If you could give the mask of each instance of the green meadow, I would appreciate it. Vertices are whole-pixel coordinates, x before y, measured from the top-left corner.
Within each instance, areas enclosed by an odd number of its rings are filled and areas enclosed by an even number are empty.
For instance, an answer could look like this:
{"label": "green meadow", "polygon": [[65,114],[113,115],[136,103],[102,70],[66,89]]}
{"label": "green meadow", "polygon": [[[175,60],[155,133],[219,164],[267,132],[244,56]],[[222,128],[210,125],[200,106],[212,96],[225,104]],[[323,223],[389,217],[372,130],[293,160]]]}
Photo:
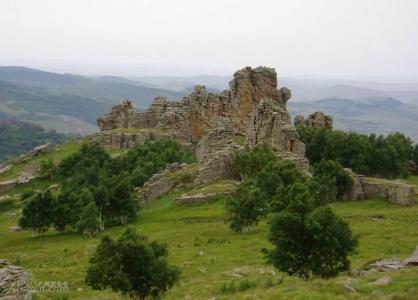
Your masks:
{"label": "green meadow", "polygon": [[[268,220],[262,222],[248,233],[238,234],[231,231],[225,223],[224,200],[220,199],[202,205],[179,205],[174,203],[174,198],[185,191],[181,191],[160,198],[141,207],[137,221],[129,225],[140,233],[146,235],[151,239],[167,243],[169,250],[169,261],[179,267],[182,271],[180,282],[165,295],[163,299],[364,299],[417,299],[418,291],[418,268],[405,269],[383,273],[375,273],[359,277],[343,273],[332,279],[313,279],[307,282],[281,273],[265,263],[261,249],[271,247],[267,240],[268,230]],[[36,282],[48,282],[55,281],[68,282],[69,292],[44,292],[35,294],[33,299],[125,299],[122,295],[109,291],[94,291],[84,284],[85,273],[89,259],[103,236],[108,235],[117,238],[127,227],[117,227],[109,228],[94,238],[69,233],[63,234],[51,231],[43,237],[34,239],[29,232],[12,232],[9,227],[17,225],[21,210],[15,208],[0,212],[0,258],[4,258],[31,271]],[[378,199],[364,201],[340,202],[332,205],[335,212],[351,224],[353,232],[360,237],[358,253],[351,257],[352,269],[357,269],[374,260],[393,257],[405,258],[411,255],[418,243],[418,206],[403,207]],[[386,275],[392,277],[393,284],[379,286],[372,282]],[[342,285],[349,278],[356,292],[350,292]],[[418,181],[416,177],[410,179],[414,182]]]}

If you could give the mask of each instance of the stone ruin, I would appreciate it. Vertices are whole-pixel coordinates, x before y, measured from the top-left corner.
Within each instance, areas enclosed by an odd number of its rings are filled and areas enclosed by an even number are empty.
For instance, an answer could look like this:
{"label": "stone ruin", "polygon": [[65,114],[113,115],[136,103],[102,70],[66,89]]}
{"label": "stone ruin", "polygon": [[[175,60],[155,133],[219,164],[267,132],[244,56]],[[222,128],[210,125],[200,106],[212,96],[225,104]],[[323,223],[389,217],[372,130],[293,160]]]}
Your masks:
{"label": "stone ruin", "polygon": [[294,119],[294,124],[295,126],[302,125],[309,127],[320,128],[333,129],[333,119],[331,115],[326,115],[322,112],[316,112],[312,114],[311,114],[305,119],[303,115],[296,115]]}
{"label": "stone ruin", "polygon": [[[291,91],[284,87],[278,88],[277,75],[274,69],[265,67],[250,68],[246,67],[236,72],[232,80],[229,84],[230,88],[219,94],[209,93],[205,86],[197,85],[191,94],[176,102],[171,102],[163,97],[157,97],[146,112],[136,112],[128,99],[113,107],[111,112],[98,119],[100,129],[99,140],[106,149],[119,149],[132,148],[148,139],[173,138],[195,149],[199,164],[190,174],[194,186],[205,184],[217,178],[232,178],[232,159],[236,152],[263,144],[269,144],[279,158],[292,160],[304,170],[309,172],[309,163],[305,156],[305,146],[299,138],[297,131],[292,125],[290,115],[287,109],[287,103],[291,96]],[[353,190],[345,195],[345,199],[353,200],[379,197],[403,205],[411,205],[415,203],[416,196],[414,187],[404,182],[396,181],[380,180],[359,175],[350,171],[354,184]],[[140,197],[146,201],[150,201],[175,188],[179,184],[169,176],[174,172],[182,172],[190,167],[185,165],[172,166],[154,175],[139,191]],[[333,130],[333,118],[321,112],[315,112],[306,119],[300,115],[295,117],[294,124]]]}
{"label": "stone ruin", "polygon": [[349,174],[353,181],[353,187],[351,191],[342,196],[344,200],[360,200],[374,198],[382,198],[394,203],[406,206],[416,205],[416,201],[417,191],[415,186],[401,180],[390,180],[379,178],[368,177],[357,174],[350,169],[346,168],[346,172]]}
{"label": "stone ruin", "polygon": [[[130,101],[126,100],[119,105],[113,106],[112,111],[97,120],[100,128],[99,140],[106,149],[119,149],[132,148],[148,139],[173,138],[194,149],[200,165],[190,175],[193,179],[193,186],[207,183],[217,178],[230,178],[232,174],[232,159],[236,152],[262,144],[269,144],[279,157],[293,160],[304,169],[308,170],[308,161],[305,157],[305,146],[300,140],[296,130],[291,124],[291,119],[287,109],[287,102],[291,97],[291,91],[284,87],[278,88],[277,75],[274,69],[265,67],[250,68],[246,67],[236,72],[232,80],[229,84],[230,88],[219,94],[209,93],[205,86],[197,85],[191,94],[176,102],[171,102],[163,97],[157,97],[146,112],[136,112]],[[139,194],[145,201],[149,201],[174,188],[177,183],[168,177],[173,171],[173,165],[155,175],[140,189]],[[174,168],[189,168],[183,165]]]}
{"label": "stone ruin", "polygon": [[237,140],[242,139],[245,145],[251,148],[262,143],[267,143],[279,154],[286,153],[286,157],[293,159],[305,167],[309,164],[305,157],[305,147],[299,138],[296,130],[292,125],[286,105],[291,96],[290,89],[277,87],[277,75],[274,69],[265,67],[250,68],[246,67],[236,72],[233,79],[229,84],[230,88],[219,94],[209,93],[205,86],[196,86],[191,94],[176,102],[171,102],[163,97],[157,97],[153,102],[148,110],[144,112],[136,112],[129,100],[124,100],[122,104],[113,106],[111,112],[98,119],[98,124],[100,128],[100,140],[103,146],[108,149],[119,149],[130,148],[142,143],[147,139],[156,139],[164,137],[174,138],[197,149],[198,157],[200,161],[207,159],[213,153],[219,151]]}

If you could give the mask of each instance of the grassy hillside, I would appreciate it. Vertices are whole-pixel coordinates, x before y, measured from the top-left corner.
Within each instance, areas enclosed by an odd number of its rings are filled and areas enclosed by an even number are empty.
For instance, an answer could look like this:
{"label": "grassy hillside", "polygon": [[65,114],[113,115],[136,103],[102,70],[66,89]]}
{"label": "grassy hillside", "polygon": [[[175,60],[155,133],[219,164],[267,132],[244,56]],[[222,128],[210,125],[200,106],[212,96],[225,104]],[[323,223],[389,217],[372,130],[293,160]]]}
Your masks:
{"label": "grassy hillside", "polygon": [[[13,163],[10,170],[4,173],[0,174],[0,181],[3,181],[13,179],[19,176],[23,172],[30,172],[31,170],[38,169],[40,164],[41,160],[46,160],[50,159],[56,163],[57,163],[69,155],[76,152],[81,148],[81,144],[73,141],[70,141],[58,146],[54,151],[47,152],[41,155],[37,156],[29,161],[22,162],[18,163]],[[22,186],[22,190],[26,188],[25,186]],[[49,183],[45,183],[46,185]]]}
{"label": "grassy hillside", "polygon": [[[176,205],[172,201],[179,192],[168,195],[144,206],[140,212],[138,221],[130,226],[153,239],[167,243],[170,251],[169,261],[182,269],[182,274],[179,284],[166,295],[165,299],[344,299],[382,299],[383,295],[391,299],[415,299],[417,292],[418,268],[384,273],[376,273],[360,277],[352,277],[353,286],[358,292],[352,295],[340,283],[349,277],[345,274],[329,280],[315,279],[308,282],[281,274],[265,264],[260,249],[269,246],[267,239],[267,223],[263,222],[251,232],[247,234],[233,233],[224,222],[224,204],[222,200],[200,205]],[[93,291],[84,284],[85,272],[89,259],[104,233],[117,238],[126,227],[114,227],[92,239],[80,235],[49,233],[44,237],[35,239],[27,232],[11,232],[8,227],[16,225],[20,213],[18,209],[0,212],[0,256],[31,270],[38,281],[68,281],[70,288],[69,299],[123,299],[123,297],[110,291],[101,292]],[[360,243],[359,253],[352,257],[353,268],[359,268],[370,261],[395,256],[403,258],[410,256],[418,242],[418,207],[401,207],[382,200],[337,203],[333,205],[333,209],[351,224],[354,233],[359,235]],[[386,286],[376,286],[372,282],[385,275],[391,276],[395,282]],[[36,299],[58,298],[59,294],[40,294]]]}

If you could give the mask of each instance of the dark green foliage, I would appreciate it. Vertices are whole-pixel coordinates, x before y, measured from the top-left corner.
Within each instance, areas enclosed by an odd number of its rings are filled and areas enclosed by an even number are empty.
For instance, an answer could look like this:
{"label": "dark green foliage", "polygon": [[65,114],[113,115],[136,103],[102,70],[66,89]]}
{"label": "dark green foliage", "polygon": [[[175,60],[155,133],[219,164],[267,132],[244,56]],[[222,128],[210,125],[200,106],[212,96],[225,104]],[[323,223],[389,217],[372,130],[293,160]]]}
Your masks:
{"label": "dark green foliage", "polygon": [[167,259],[168,253],[166,245],[154,241],[150,243],[147,238],[138,234],[133,229],[127,229],[120,239],[116,242],[108,237],[104,237],[97,248],[96,252],[90,260],[90,265],[87,271],[86,279],[86,283],[95,289],[104,289],[108,287],[115,291],[119,291],[132,298],[137,298],[144,299],[148,296],[156,297],[160,296],[174,285],[178,281],[180,273],[178,268],[168,264]]}
{"label": "dark green foliage", "polygon": [[19,225],[23,228],[32,230],[35,237],[40,236],[47,231],[52,224],[53,220],[53,199],[52,195],[50,191],[46,191],[44,194],[38,193],[35,197],[31,199],[28,203],[23,209],[21,218],[19,220]]}
{"label": "dark green foliage", "polygon": [[29,123],[9,120],[10,121],[0,121],[0,161],[5,160],[22,153],[28,152],[37,146],[47,143],[55,144],[62,143],[67,137],[67,136],[51,131],[46,131],[41,127],[37,125]]}
{"label": "dark green foliage", "polygon": [[54,163],[51,159],[45,159],[40,162],[39,177],[43,179],[52,180],[56,174],[56,167]]}
{"label": "dark green foliage", "polygon": [[78,230],[76,225],[80,222],[80,216],[85,206],[91,202],[95,203],[98,211],[99,227],[102,231],[106,224],[125,224],[136,218],[138,207],[137,201],[132,194],[135,187],[141,186],[155,173],[165,168],[167,163],[180,162],[193,162],[195,158],[193,153],[172,140],[160,140],[156,141],[147,141],[142,145],[129,151],[126,155],[113,159],[96,143],[83,145],[80,151],[63,160],[57,167],[57,175],[63,181],[62,188],[55,206],[54,226],[59,230],[72,229]]}
{"label": "dark green foliage", "polygon": [[332,194],[335,189],[336,195],[336,199],[342,199],[343,194],[351,190],[353,185],[353,181],[349,175],[338,162],[329,160],[322,160],[314,166],[314,177],[320,185],[325,186]]}
{"label": "dark green foliage", "polygon": [[[312,275],[324,277],[336,276],[340,271],[349,269],[350,263],[347,256],[353,253],[357,245],[357,240],[353,238],[349,226],[337,216],[325,205],[339,197],[347,190],[351,188],[351,179],[338,162],[330,161],[322,161],[316,166],[314,177],[309,177],[291,161],[279,161],[268,147],[264,146],[239,155],[235,161],[237,170],[247,179],[241,184],[233,198],[225,203],[231,229],[240,232],[256,223],[269,212],[273,214],[269,238],[275,248],[269,251],[265,250],[268,261],[281,271],[307,279]],[[231,286],[225,286],[225,291],[234,290]]]}
{"label": "dark green foliage", "polygon": [[342,166],[350,168],[354,171],[361,174],[390,178],[404,177],[408,176],[408,163],[413,155],[413,149],[411,139],[400,133],[391,134],[385,137],[372,134],[368,136],[363,134],[351,133],[335,130],[312,128],[304,126],[298,126],[298,132],[307,149],[307,156],[313,166],[323,160],[333,160],[339,162]]}
{"label": "dark green foliage", "polygon": [[100,145],[96,143],[85,143],[77,153],[73,154],[61,161],[58,167],[57,171],[60,176],[66,179],[73,177],[77,177],[78,174],[83,173],[89,176],[89,180],[92,176],[96,176],[93,173],[102,167],[105,162],[106,161],[110,160],[110,156],[106,153]]}
{"label": "dark green foliage", "polygon": [[417,166],[418,164],[418,145],[417,143],[414,147],[411,157],[411,159]]}
{"label": "dark green foliage", "polygon": [[240,171],[243,177],[248,178],[240,186],[234,196],[226,201],[227,221],[230,225],[231,230],[238,232],[248,231],[250,226],[256,225],[260,219],[270,211],[281,209],[281,202],[286,201],[280,198],[277,193],[298,182],[308,183],[309,179],[296,166],[292,161],[279,161],[270,148],[264,146],[262,147],[257,147],[249,152],[239,154],[235,160],[235,168]]}
{"label": "dark green foliage", "polygon": [[268,165],[271,161],[276,160],[276,156],[268,146],[264,145],[255,147],[252,151],[240,153],[235,157],[234,162],[234,168],[236,172],[240,175],[242,179],[255,177],[264,167]]}
{"label": "dark green foliage", "polygon": [[261,190],[255,186],[253,182],[247,181],[240,185],[235,195],[230,199],[228,199],[226,203],[227,219],[232,230],[238,232],[248,232],[250,227],[257,224],[260,218],[267,213],[265,198]]}
{"label": "dark green foliage", "polygon": [[77,224],[77,227],[78,231],[89,236],[89,237],[93,237],[99,230],[100,228],[99,211],[96,206],[94,202],[90,202],[84,207],[80,217],[80,219]]}
{"label": "dark green foliage", "polygon": [[315,202],[309,190],[309,188],[303,185],[297,184],[290,188],[286,196],[288,203],[285,208],[273,216],[270,229],[269,240],[276,247],[270,251],[265,250],[268,261],[274,265],[278,270],[307,279],[312,275],[323,277],[329,277],[336,276],[339,272],[350,269],[350,262],[347,257],[354,252],[357,246],[357,239],[353,237],[349,225],[333,213],[329,207],[323,206],[316,208]]}

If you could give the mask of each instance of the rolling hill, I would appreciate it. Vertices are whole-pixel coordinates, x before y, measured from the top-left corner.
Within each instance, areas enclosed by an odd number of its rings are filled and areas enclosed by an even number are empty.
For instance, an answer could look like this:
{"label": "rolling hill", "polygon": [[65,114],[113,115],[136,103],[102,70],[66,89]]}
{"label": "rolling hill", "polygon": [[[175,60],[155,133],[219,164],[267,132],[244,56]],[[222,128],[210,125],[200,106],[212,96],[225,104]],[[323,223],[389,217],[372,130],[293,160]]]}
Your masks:
{"label": "rolling hill", "polygon": [[37,124],[47,129],[53,129],[59,132],[75,134],[89,134],[97,130],[96,119],[110,109],[111,105],[118,103],[123,99],[131,99],[137,108],[147,108],[154,98],[158,96],[165,96],[170,99],[180,98],[185,94],[175,91],[141,86],[139,82],[131,81],[123,78],[110,76],[93,78],[70,74],[61,74],[48,72],[22,67],[0,67],[0,119],[14,119]]}

